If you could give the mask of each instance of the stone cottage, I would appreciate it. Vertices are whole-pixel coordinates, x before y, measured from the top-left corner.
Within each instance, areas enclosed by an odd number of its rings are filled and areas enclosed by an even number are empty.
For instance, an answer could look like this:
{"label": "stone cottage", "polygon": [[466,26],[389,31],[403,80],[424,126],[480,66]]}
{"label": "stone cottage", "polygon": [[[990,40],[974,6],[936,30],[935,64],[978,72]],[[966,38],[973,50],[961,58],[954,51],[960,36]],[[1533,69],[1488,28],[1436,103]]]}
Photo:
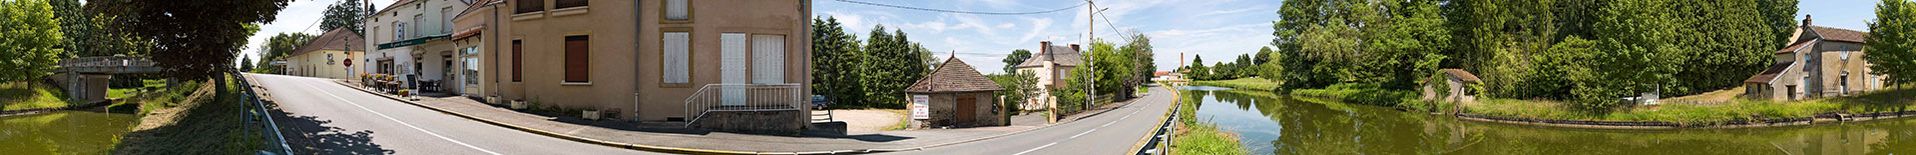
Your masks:
{"label": "stone cottage", "polygon": [[1754,99],[1783,100],[1792,100],[1836,96],[1846,96],[1862,92],[1883,89],[1887,76],[1873,74],[1866,59],[1866,52],[1862,49],[1869,35],[1865,32],[1829,27],[1813,26],[1811,17],[1807,15],[1792,37],[1790,44],[1774,53],[1774,63],[1761,72],[1744,81],[1745,92],[1744,97]]}
{"label": "stone cottage", "polygon": [[1005,125],[1004,110],[996,106],[994,93],[1004,89],[958,58],[951,57],[924,78],[907,88],[906,93],[912,98],[928,98],[928,117],[920,127],[964,127]]}
{"label": "stone cottage", "polygon": [[1424,81],[1421,92],[1422,100],[1430,101],[1434,100],[1439,101],[1463,103],[1475,102],[1475,96],[1479,93],[1477,90],[1469,89],[1469,85],[1476,85],[1481,83],[1480,79],[1470,72],[1459,69],[1441,69],[1438,76],[1443,77],[1441,81]]}

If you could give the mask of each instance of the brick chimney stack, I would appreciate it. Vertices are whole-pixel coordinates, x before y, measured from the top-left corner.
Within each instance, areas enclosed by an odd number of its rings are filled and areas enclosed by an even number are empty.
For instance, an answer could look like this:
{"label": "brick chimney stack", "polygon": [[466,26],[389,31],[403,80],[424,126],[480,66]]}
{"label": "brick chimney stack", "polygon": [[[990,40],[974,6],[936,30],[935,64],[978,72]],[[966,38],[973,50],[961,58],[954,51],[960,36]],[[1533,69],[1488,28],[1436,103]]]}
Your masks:
{"label": "brick chimney stack", "polygon": [[1041,47],[1039,48],[1041,53],[1048,53],[1049,47],[1051,46],[1051,42],[1049,41],[1041,41]]}
{"label": "brick chimney stack", "polygon": [[1069,46],[1072,50],[1081,52],[1084,50],[1081,50],[1079,45],[1077,44],[1070,44]]}
{"label": "brick chimney stack", "polygon": [[1805,17],[1802,22],[1802,26],[1805,27],[1812,26],[1812,16],[1808,14],[1806,14]]}

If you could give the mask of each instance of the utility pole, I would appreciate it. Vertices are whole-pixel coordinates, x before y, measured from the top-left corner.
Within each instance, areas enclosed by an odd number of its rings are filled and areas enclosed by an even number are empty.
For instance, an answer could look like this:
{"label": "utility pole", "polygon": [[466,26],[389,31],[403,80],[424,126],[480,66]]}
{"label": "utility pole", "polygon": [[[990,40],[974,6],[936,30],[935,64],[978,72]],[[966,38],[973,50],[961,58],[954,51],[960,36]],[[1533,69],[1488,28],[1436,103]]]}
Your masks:
{"label": "utility pole", "polygon": [[[1079,75],[1082,76],[1089,76],[1089,77],[1086,83],[1086,96],[1085,103],[1081,107],[1081,111],[1089,110],[1087,109],[1095,103],[1096,97],[1095,83],[1097,76],[1097,70],[1095,70],[1095,57],[1092,57],[1087,51],[1079,51],[1085,59],[1080,64],[1089,67],[1091,75]],[[1095,46],[1091,44],[1095,41],[1095,15],[1099,10],[1096,6],[1094,0],[1086,0],[1087,6],[1087,40],[1084,42],[1086,46]]]}

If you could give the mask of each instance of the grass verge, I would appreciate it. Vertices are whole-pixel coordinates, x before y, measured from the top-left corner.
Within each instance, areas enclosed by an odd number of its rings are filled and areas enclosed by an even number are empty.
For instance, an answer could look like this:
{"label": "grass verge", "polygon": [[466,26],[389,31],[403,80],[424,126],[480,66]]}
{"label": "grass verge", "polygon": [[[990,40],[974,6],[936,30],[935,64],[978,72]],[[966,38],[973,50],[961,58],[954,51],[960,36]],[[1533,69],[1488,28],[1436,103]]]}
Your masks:
{"label": "grass verge", "polygon": [[1916,110],[1916,93],[1916,89],[1904,87],[1859,94],[1852,96],[1793,101],[1765,101],[1736,98],[1718,103],[1698,104],[1670,103],[1654,106],[1624,108],[1611,113],[1599,114],[1580,112],[1569,107],[1568,103],[1546,100],[1486,99],[1481,98],[1479,102],[1465,107],[1471,113],[1494,116],[1567,120],[1622,121],[1650,121],[1667,122],[1690,125],[1709,125],[1741,120],[1788,118],[1805,118],[1827,113],[1843,113],[1854,114],[1908,110]]}
{"label": "grass verge", "polygon": [[1196,104],[1186,103],[1184,104],[1179,104],[1178,119],[1177,123],[1180,123],[1173,132],[1172,141],[1173,146],[1171,148],[1172,154],[1200,154],[1207,155],[1220,154],[1237,155],[1248,154],[1248,150],[1242,146],[1235,134],[1223,131],[1212,124],[1205,124],[1198,121],[1195,113],[1197,109]]}
{"label": "grass verge", "polygon": [[[114,154],[251,154],[263,147],[263,138],[256,132],[249,132],[260,128],[244,123],[249,116],[240,112],[245,109],[244,101],[240,100],[240,89],[232,78],[223,84],[214,84],[210,82],[206,84],[187,84],[188,87],[177,87],[167,90],[165,94],[139,100],[155,102],[145,102],[142,107],[140,123],[122,138],[122,142],[114,148]],[[227,89],[220,92],[214,89]]]}
{"label": "grass verge", "polygon": [[891,131],[902,130],[908,128],[910,123],[911,118],[910,117],[909,112],[903,109],[872,109],[875,110],[880,110],[889,112],[897,114],[897,116],[900,116],[899,120],[895,124],[882,129],[882,131]]}
{"label": "grass verge", "polygon": [[1268,91],[1272,91],[1279,87],[1280,83],[1271,80],[1253,77],[1251,78],[1243,78],[1228,80],[1202,81],[1193,81],[1192,84],[1197,85],[1213,86],[1226,87],[1240,89],[1246,89]]}
{"label": "grass verge", "polygon": [[63,92],[59,90],[52,85],[44,84],[30,84],[27,82],[6,82],[0,84],[0,110],[14,110],[44,108],[53,108],[64,107],[70,105],[63,98]]}

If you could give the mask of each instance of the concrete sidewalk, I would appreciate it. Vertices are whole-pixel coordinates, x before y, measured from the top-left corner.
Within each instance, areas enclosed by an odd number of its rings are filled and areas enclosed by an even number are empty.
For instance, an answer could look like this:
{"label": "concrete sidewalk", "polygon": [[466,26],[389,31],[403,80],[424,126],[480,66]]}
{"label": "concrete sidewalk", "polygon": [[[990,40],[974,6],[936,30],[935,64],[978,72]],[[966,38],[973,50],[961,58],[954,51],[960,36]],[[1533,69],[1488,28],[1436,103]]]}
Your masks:
{"label": "concrete sidewalk", "polygon": [[[808,154],[907,151],[994,138],[1050,126],[1043,122],[1043,115],[1026,115],[1014,116],[1012,125],[1008,126],[950,129],[887,131],[852,133],[842,136],[786,136],[743,134],[666,128],[645,128],[630,122],[606,121],[587,121],[569,117],[552,117],[530,114],[484,103],[464,97],[420,97],[418,101],[403,100],[395,96],[377,93],[344,81],[336,81],[336,83],[366,92],[454,115],[492,124],[550,136],[597,144],[626,148],[668,152],[691,153],[776,154]],[[1100,113],[1113,108],[1100,108],[1100,111],[1088,112],[1068,117],[1060,123]],[[1112,104],[1106,107],[1115,107],[1124,104]]]}

